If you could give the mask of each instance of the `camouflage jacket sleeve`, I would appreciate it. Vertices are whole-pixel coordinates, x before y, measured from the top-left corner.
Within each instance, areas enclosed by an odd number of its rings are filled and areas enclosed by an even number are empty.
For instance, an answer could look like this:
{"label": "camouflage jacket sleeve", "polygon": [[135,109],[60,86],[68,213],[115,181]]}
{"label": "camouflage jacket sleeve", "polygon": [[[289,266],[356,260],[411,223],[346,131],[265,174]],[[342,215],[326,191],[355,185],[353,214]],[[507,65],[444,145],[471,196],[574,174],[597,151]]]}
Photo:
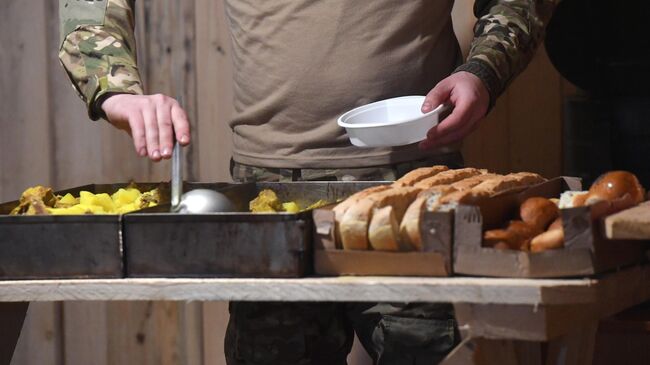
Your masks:
{"label": "camouflage jacket sleeve", "polygon": [[90,118],[96,120],[103,116],[98,102],[105,96],[111,93],[143,94],[143,89],[137,66],[134,32],[134,0],[59,0],[60,15],[61,45],[59,52],[59,58],[75,89],[87,105]]}
{"label": "camouflage jacket sleeve", "polygon": [[555,5],[560,0],[475,0],[474,11],[478,19],[474,29],[474,36],[467,61],[456,70],[470,72],[478,76],[485,84],[490,94],[491,106],[513,79],[525,68],[532,58],[543,36],[545,26]]}

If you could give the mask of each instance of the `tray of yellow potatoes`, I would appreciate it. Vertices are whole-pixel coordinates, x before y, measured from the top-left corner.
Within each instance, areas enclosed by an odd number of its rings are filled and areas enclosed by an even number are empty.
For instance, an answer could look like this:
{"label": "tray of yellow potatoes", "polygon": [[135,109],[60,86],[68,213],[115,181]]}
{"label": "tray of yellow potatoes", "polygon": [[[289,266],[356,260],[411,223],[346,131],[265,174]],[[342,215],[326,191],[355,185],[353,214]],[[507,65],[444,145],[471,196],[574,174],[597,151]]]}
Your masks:
{"label": "tray of yellow potatoes", "polygon": [[30,187],[21,194],[19,200],[0,204],[0,246],[2,250],[0,257],[0,279],[49,279],[72,278],[123,278],[123,243],[121,238],[123,214],[155,206],[168,200],[168,185],[145,183],[119,184],[92,184],[57,192],[51,188],[43,186]]}
{"label": "tray of yellow potatoes", "polygon": [[323,182],[258,182],[223,185],[190,183],[185,186],[185,191],[196,188],[204,188],[217,190],[226,195],[235,207],[235,211],[203,214],[181,214],[169,213],[169,206],[165,204],[124,215],[123,235],[125,251],[126,273],[127,277],[300,277],[311,272],[312,262],[312,209],[339,201],[352,194],[377,183],[363,182]]}

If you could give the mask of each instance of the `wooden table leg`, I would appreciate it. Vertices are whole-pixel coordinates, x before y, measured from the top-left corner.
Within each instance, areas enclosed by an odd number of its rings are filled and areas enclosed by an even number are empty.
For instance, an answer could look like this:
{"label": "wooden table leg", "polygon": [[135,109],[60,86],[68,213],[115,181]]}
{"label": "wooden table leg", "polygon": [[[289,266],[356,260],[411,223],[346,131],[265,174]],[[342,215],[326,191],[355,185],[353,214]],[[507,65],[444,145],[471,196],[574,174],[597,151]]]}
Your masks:
{"label": "wooden table leg", "polygon": [[592,365],[598,322],[592,322],[569,333],[546,342],[526,341],[503,339],[490,339],[478,337],[468,337],[456,347],[442,363],[442,365],[491,365],[495,364],[506,365]]}
{"label": "wooden table leg", "polygon": [[0,338],[0,365],[9,365],[13,356],[14,351],[19,338],[27,311],[29,303],[19,302],[15,303],[0,303],[0,327],[1,331]]}
{"label": "wooden table leg", "polygon": [[503,365],[591,365],[592,363],[597,323],[593,323],[547,342],[524,341],[503,339],[466,338],[440,365],[492,365],[496,364]]}
{"label": "wooden table leg", "polygon": [[549,341],[546,353],[546,365],[559,365],[563,364],[572,365],[591,365],[593,362],[593,358],[596,335],[598,326],[598,322],[592,322],[556,339]]}

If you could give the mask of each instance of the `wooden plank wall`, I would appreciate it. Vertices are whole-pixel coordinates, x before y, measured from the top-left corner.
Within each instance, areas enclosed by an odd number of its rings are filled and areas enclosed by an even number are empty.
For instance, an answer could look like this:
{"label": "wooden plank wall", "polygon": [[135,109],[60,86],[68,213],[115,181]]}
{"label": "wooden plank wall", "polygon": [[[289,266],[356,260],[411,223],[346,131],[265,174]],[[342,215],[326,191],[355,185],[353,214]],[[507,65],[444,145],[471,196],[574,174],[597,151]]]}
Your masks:
{"label": "wooden plank wall", "polygon": [[[70,187],[93,182],[110,182],[131,180],[157,181],[169,178],[169,163],[154,164],[134,156],[129,138],[103,122],[90,122],[87,118],[82,104],[74,94],[57,60],[58,34],[57,2],[50,0],[3,0],[0,4],[0,201],[14,200],[27,185],[48,184],[56,188]],[[111,303],[67,303],[41,303],[30,307],[13,364],[224,364],[222,346],[228,316],[226,303],[125,302]],[[232,110],[231,71],[228,29],[223,13],[223,0],[143,0],[136,2],[140,61],[149,92],[164,92],[174,96],[179,88],[193,122],[193,146],[186,151],[189,178],[204,181],[228,181],[230,133],[225,123]],[[529,170],[552,176],[560,173],[561,98],[565,86],[541,51],[524,75],[517,79],[480,128],[465,142],[464,151],[468,165],[490,168],[496,171]],[[454,12],[459,39],[465,46],[471,37],[471,0],[458,0]],[[358,351],[352,358],[352,364],[366,363],[367,359]],[[181,70],[179,78],[172,70]]]}

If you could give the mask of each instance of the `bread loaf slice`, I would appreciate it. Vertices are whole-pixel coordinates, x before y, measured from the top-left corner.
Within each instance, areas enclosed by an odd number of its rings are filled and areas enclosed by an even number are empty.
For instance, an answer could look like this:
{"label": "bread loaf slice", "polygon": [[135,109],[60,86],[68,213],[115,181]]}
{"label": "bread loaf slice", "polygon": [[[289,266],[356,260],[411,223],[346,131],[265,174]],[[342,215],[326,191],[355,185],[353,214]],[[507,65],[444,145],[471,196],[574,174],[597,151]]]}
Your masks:
{"label": "bread loaf slice", "polygon": [[368,230],[368,236],[370,245],[374,250],[385,251],[400,251],[402,245],[400,241],[399,230],[399,222],[392,206],[389,205],[375,210],[370,224]]}
{"label": "bread loaf slice", "polygon": [[421,189],[413,187],[399,187],[371,194],[361,199],[355,204],[347,209],[339,225],[340,229],[341,242],[344,249],[352,249],[361,250],[368,249],[369,244],[368,231],[371,220],[375,209],[382,208],[386,206],[392,206],[393,212],[398,222],[401,219],[408,206],[415,198]]}
{"label": "bread loaf slice", "polygon": [[340,223],[345,213],[349,208],[357,203],[362,199],[372,194],[387,190],[391,188],[391,185],[379,185],[377,186],[371,187],[358,192],[350,196],[340,203],[334,207],[332,211],[334,212],[335,218],[335,226],[334,228],[336,247],[341,249]]}
{"label": "bread loaf slice", "polygon": [[[434,196],[427,201],[426,208],[428,211],[447,210],[453,209],[457,203],[465,202],[465,199],[471,197],[471,189],[486,181],[497,179],[504,176],[496,174],[486,173],[461,180],[450,185],[454,190],[439,196]],[[447,205],[451,202],[455,202],[450,206]]]}
{"label": "bread loaf slice", "polygon": [[451,187],[458,191],[465,191],[472,188],[485,181],[504,176],[499,174],[487,173],[482,174],[467,178],[456,182],[451,184]]}
{"label": "bread loaf slice", "polygon": [[537,174],[525,172],[510,174],[503,176],[492,177],[467,190],[453,192],[440,198],[437,209],[453,209],[460,204],[475,204],[484,199],[488,198],[510,191],[521,190],[525,188],[542,182],[547,180]]}
{"label": "bread loaf slice", "polygon": [[436,186],[450,184],[471,177],[483,174],[487,172],[486,170],[482,170],[474,168],[462,168],[464,169],[459,169],[444,171],[437,174],[431,177],[422,180],[418,182],[413,186],[423,189],[427,189]]}
{"label": "bread loaf slice", "polygon": [[546,181],[542,176],[534,173],[524,172],[514,173],[506,175],[502,177],[488,180],[472,188],[472,193],[479,196],[485,196],[492,197],[511,190],[519,190]]}
{"label": "bread loaf slice", "polygon": [[481,174],[466,178],[455,182],[449,185],[439,185],[430,189],[425,190],[419,194],[415,201],[408,208],[400,224],[400,234],[401,242],[409,245],[417,250],[422,250],[423,247],[420,229],[421,221],[425,211],[435,211],[440,204],[440,199],[445,196],[452,194],[458,191],[465,191],[485,181],[502,175],[483,173]]}
{"label": "bread loaf slice", "polygon": [[428,201],[449,193],[450,193],[456,190],[449,185],[441,185],[425,190],[418,194],[417,198],[409,205],[400,223],[399,230],[400,241],[403,245],[407,245],[412,248],[418,250],[422,250],[423,246],[420,231],[420,224]]}
{"label": "bread loaf slice", "polygon": [[446,166],[442,165],[435,165],[437,166],[418,168],[413,170],[409,172],[399,179],[392,184],[396,187],[413,186],[418,182],[422,180],[433,176],[450,169]]}

